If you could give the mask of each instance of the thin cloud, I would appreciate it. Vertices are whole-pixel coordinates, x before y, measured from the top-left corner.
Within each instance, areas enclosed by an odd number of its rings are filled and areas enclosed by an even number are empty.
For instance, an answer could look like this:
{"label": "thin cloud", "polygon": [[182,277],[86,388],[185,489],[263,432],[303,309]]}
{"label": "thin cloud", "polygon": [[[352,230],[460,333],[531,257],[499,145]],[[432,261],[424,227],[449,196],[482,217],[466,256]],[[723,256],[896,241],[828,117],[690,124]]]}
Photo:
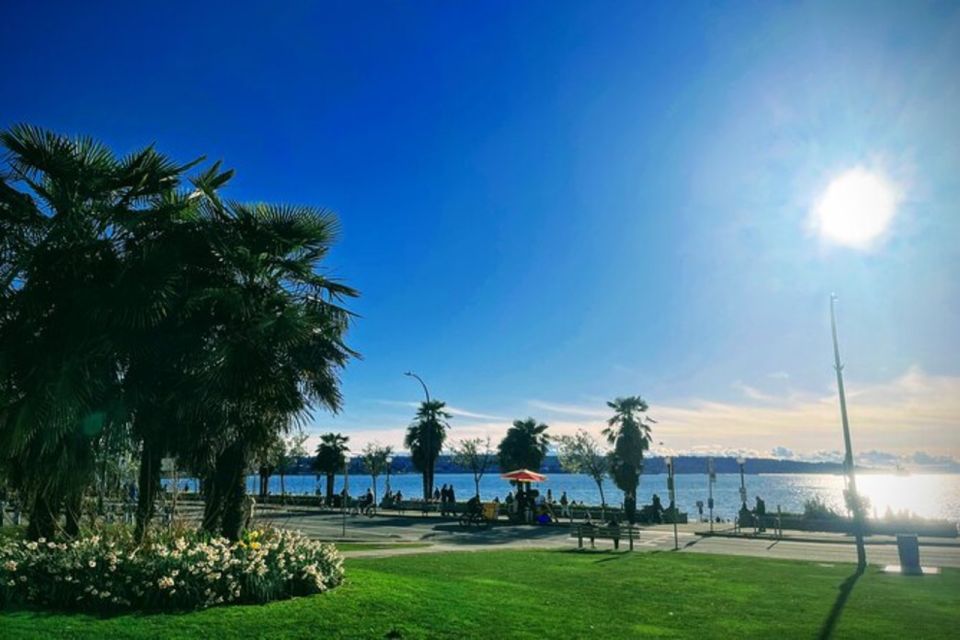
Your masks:
{"label": "thin cloud", "polygon": [[[835,393],[819,394],[791,392],[782,396],[759,392],[745,384],[741,387],[748,399],[744,402],[725,402],[697,399],[660,405],[654,402],[650,412],[659,422],[654,427],[654,440],[673,450],[694,450],[706,439],[720,448],[758,450],[768,453],[778,447],[789,446],[799,456],[834,460],[834,449],[842,442],[838,404]],[[888,451],[903,454],[913,451],[919,437],[934,455],[960,456],[960,447],[956,435],[960,430],[960,377],[931,375],[914,365],[899,377],[880,383],[862,384],[853,379],[848,380],[848,408],[856,450]],[[586,406],[531,400],[530,406],[554,413],[559,421],[546,421],[552,425],[581,424],[596,435],[610,413],[596,406]]]}
{"label": "thin cloud", "polygon": [[482,413],[470,411],[456,407],[450,406],[448,405],[446,408],[448,412],[457,417],[461,417],[488,420],[508,420],[508,418]]}
{"label": "thin cloud", "polygon": [[591,418],[608,418],[611,412],[607,409],[604,409],[567,404],[547,402],[539,400],[529,400],[528,405],[534,409],[538,409],[556,414],[570,416],[581,416]]}

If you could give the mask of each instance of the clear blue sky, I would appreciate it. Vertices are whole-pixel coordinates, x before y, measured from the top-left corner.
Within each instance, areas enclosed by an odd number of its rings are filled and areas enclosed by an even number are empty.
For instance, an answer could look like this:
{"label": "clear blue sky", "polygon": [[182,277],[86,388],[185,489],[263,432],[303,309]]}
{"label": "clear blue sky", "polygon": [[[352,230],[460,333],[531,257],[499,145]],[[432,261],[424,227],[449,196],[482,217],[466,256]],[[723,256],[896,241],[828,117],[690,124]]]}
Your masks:
{"label": "clear blue sky", "polygon": [[[960,215],[960,4],[910,2],[741,3],[718,7],[698,3],[586,2],[242,3],[183,3],[148,9],[137,3],[36,3],[10,0],[0,8],[0,127],[23,121],[70,133],[91,134],[124,151],[151,142],[181,160],[204,154],[237,169],[231,197],[323,205],[341,214],[344,235],[329,266],[362,292],[350,341],[365,356],[344,375],[345,411],[336,419],[318,413],[313,431],[333,429],[397,444],[421,390],[401,373],[411,368],[425,377],[433,393],[460,410],[452,437],[488,433],[497,439],[510,419],[533,415],[567,431],[580,424],[596,430],[604,413],[603,399],[638,392],[649,400],[666,448],[771,450],[776,445],[810,457],[839,448],[829,335],[828,295],[841,295],[841,327],[858,448],[957,456],[960,444]],[[877,246],[865,251],[829,244],[809,229],[810,209],[833,178],[856,166],[881,172],[902,194],[892,223]]]}

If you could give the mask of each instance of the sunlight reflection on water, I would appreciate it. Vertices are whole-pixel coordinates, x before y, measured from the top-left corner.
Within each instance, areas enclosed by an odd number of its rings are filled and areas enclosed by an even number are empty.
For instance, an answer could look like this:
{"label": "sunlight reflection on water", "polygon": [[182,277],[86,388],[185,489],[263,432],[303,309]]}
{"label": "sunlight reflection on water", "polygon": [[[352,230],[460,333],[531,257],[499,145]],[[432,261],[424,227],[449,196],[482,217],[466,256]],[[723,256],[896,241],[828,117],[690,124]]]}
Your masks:
{"label": "sunlight reflection on water", "polygon": [[[960,523],[960,474],[923,474],[905,475],[860,473],[857,478],[860,491],[870,499],[869,515],[883,517],[888,507],[896,513],[905,510],[922,517],[946,519]],[[843,499],[844,479],[839,475],[815,474],[749,474],[745,477],[749,506],[753,508],[755,496],[759,495],[766,501],[768,511],[774,512],[779,504],[785,512],[802,512],[805,500],[818,496],[829,506],[841,513],[845,511]],[[540,484],[541,491],[552,490],[556,499],[565,490],[570,499],[595,504],[600,502],[596,486],[589,477],[578,474],[550,474],[547,482]],[[677,499],[680,508],[695,517],[697,500],[707,502],[707,476],[702,474],[681,474],[676,477]],[[728,519],[734,517],[739,505],[739,474],[718,474],[714,489],[715,515]],[[667,503],[666,475],[643,475],[638,495],[642,503],[648,503],[655,492]],[[469,474],[437,474],[436,485],[453,484],[459,500],[464,500],[474,492],[473,477]],[[285,483],[288,493],[313,495],[319,485],[314,475],[287,476]],[[510,486],[495,473],[484,477],[480,484],[482,498],[487,501],[497,495],[503,500]],[[391,484],[394,490],[401,489],[405,496],[412,498],[421,493],[421,477],[417,474],[392,475]],[[358,496],[372,484],[369,475],[350,475],[350,493]],[[623,494],[608,480],[603,484],[608,504],[620,504]],[[280,493],[279,477],[272,476],[269,484],[271,493]],[[257,476],[249,476],[247,490],[254,493],[258,485]],[[385,478],[381,476],[377,483],[379,496],[385,488]],[[338,476],[335,485],[337,493],[342,487],[342,477]],[[186,480],[191,487],[195,487],[194,481]]]}

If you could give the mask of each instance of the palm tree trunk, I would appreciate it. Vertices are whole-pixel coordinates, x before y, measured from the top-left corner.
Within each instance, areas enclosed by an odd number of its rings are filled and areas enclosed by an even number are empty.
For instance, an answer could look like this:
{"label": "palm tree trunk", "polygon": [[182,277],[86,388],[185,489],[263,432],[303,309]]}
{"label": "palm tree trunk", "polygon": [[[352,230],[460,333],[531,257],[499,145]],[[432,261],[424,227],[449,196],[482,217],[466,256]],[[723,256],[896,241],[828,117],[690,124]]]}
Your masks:
{"label": "palm tree trunk", "polygon": [[217,461],[217,477],[221,484],[222,515],[221,530],[221,535],[232,541],[238,540],[244,525],[244,508],[245,486],[243,472],[246,465],[246,450],[243,442],[235,442],[226,448]]}
{"label": "palm tree trunk", "polygon": [[78,491],[68,497],[65,504],[66,519],[65,526],[65,532],[68,537],[75,538],[79,535],[83,496],[82,492]]}
{"label": "palm tree trunk", "polygon": [[285,488],[285,475],[283,469],[281,469],[280,474],[281,500],[283,504],[286,504],[285,497],[286,499]]}
{"label": "palm tree trunk", "polygon": [[326,498],[328,506],[332,506],[333,502],[334,488],[335,474],[332,472],[326,472]]}
{"label": "palm tree trunk", "polygon": [[221,492],[220,484],[217,482],[215,469],[214,469],[204,483],[205,490],[204,495],[204,510],[203,519],[201,525],[202,530],[211,534],[215,534],[219,530],[222,519],[222,513],[219,508],[223,501],[220,496]]}
{"label": "palm tree trunk", "polygon": [[137,543],[142,542],[148,526],[154,514],[155,508],[155,501],[160,482],[161,452],[144,439],[141,455],[139,474],[139,496],[136,515],[136,524],[134,536]]}
{"label": "palm tree trunk", "polygon": [[27,538],[31,540],[36,540],[40,538],[50,539],[54,536],[58,514],[57,514],[52,502],[43,496],[37,496],[31,506],[27,534]]}
{"label": "palm tree trunk", "polygon": [[475,484],[476,496],[479,500],[480,496],[479,485],[479,479],[475,474],[474,478],[475,480]]}
{"label": "palm tree trunk", "polygon": [[629,523],[634,524],[635,522],[636,508],[636,487],[632,491],[625,494],[624,506],[626,515]]}

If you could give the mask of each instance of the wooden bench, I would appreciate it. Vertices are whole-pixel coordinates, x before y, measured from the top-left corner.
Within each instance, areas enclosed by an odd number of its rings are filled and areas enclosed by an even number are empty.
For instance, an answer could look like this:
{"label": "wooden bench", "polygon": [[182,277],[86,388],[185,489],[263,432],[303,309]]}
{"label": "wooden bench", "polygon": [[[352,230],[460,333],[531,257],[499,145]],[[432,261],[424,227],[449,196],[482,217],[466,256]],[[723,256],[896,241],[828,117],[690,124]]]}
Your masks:
{"label": "wooden bench", "polygon": [[605,539],[613,541],[615,550],[619,550],[619,544],[621,539],[626,539],[629,544],[629,550],[634,551],[634,541],[640,541],[641,528],[627,525],[611,526],[601,526],[581,524],[571,531],[570,536],[578,538],[578,548],[583,549],[583,538],[588,538],[591,544],[591,548],[595,548],[595,543],[596,539]]}
{"label": "wooden bench", "polygon": [[401,514],[405,511],[420,511],[424,516],[431,512],[439,512],[440,502],[417,500],[404,500],[398,503],[394,503],[390,508],[394,508]]}

